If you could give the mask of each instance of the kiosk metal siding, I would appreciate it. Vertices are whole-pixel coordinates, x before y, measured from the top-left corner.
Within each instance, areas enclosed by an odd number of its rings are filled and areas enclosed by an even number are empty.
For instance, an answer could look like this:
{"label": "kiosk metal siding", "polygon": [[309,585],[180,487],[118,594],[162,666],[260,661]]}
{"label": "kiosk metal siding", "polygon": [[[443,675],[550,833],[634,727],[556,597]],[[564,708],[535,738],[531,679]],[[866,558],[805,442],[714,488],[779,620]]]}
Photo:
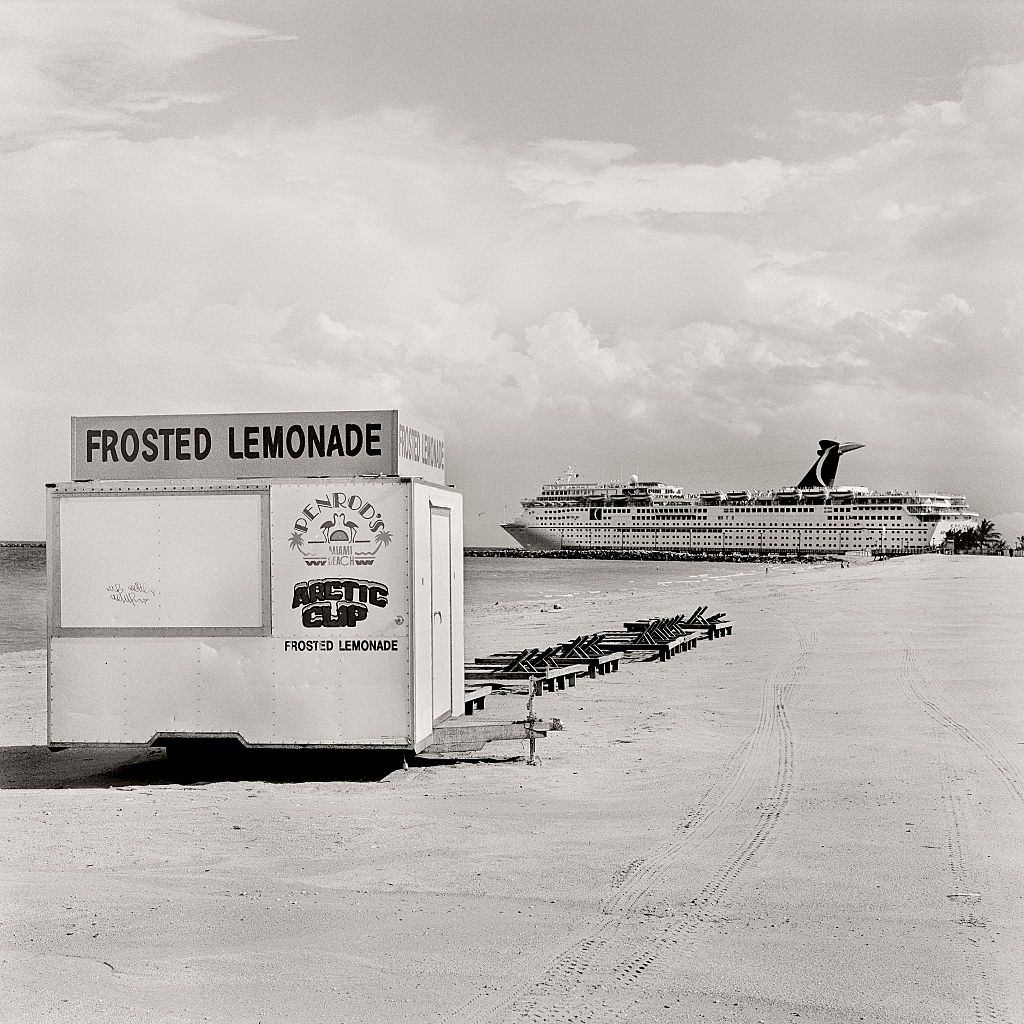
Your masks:
{"label": "kiosk metal siding", "polygon": [[[422,707],[421,654],[421,645],[418,626],[420,609],[420,588],[414,569],[418,569],[417,547],[419,534],[417,526],[418,490],[415,483],[407,478],[401,478],[403,483],[408,483],[410,487],[410,499],[408,509],[409,551],[412,555],[409,577],[410,609],[409,636],[409,673],[411,684],[409,688],[409,702],[410,734],[414,751],[418,751],[430,738],[423,735],[424,731],[418,711]],[[398,427],[396,423],[396,445]]]}
{"label": "kiosk metal siding", "polygon": [[[429,720],[430,666],[418,634],[423,607],[419,588],[419,549],[430,536],[419,519],[430,514],[430,504],[451,509],[453,704],[462,708],[462,657],[461,550],[461,496],[445,487],[416,479],[378,478],[300,478],[253,481],[104,481],[51,485],[48,495],[48,613],[47,734],[49,743],[147,743],[167,737],[236,736],[250,745],[422,749],[431,741],[432,724],[420,722],[424,709]],[[259,568],[261,623],[259,627],[63,627],[61,621],[61,500],[67,496],[120,495],[127,501],[138,495],[259,493]],[[395,623],[396,610],[359,636],[397,637],[405,647],[386,656],[366,650],[346,651],[339,662],[338,634],[352,630],[304,630],[286,614],[290,605],[275,610],[275,556],[301,579],[303,566],[289,564],[287,522],[275,523],[275,492],[292,484],[308,488],[360,489],[372,500],[371,492],[402,489],[402,504],[392,504],[396,534],[409,533],[391,547],[384,577],[397,601],[400,592],[408,595],[403,624]],[[285,640],[313,634],[336,641],[334,652],[286,652]]]}
{"label": "kiosk metal siding", "polygon": [[[428,544],[423,575],[429,580],[429,506],[451,509],[453,703],[457,710],[463,706],[462,623],[461,496],[442,485],[396,477],[187,481],[100,481],[50,485],[47,500],[47,741],[54,744],[151,742],[169,736],[236,736],[253,745],[422,750],[430,741],[430,645],[419,636],[421,626],[429,632],[429,594],[424,606],[420,576],[421,546]],[[259,494],[259,627],[62,627],[61,622],[61,500],[81,496],[171,496]],[[288,614],[291,604],[275,609],[274,557],[300,580],[304,566],[289,562],[288,522],[275,520],[274,493],[289,484],[357,490],[373,501],[372,493],[401,488],[401,503],[392,502],[395,542],[390,547],[383,577],[402,608],[407,621],[397,625],[395,606],[368,630],[305,630]],[[350,650],[338,653],[341,634],[397,638],[404,647],[394,651]],[[285,649],[285,640],[313,634],[336,641],[334,651],[300,652]]]}
{"label": "kiosk metal siding", "polygon": [[46,672],[46,722],[47,744],[52,743],[51,730],[51,644],[57,617],[57,610],[54,606],[56,589],[55,582],[59,568],[59,552],[56,548],[55,533],[54,527],[57,503],[56,489],[54,485],[48,485],[46,501],[46,535],[47,539],[46,552],[47,588],[47,649]]}
{"label": "kiosk metal siding", "polygon": [[[372,745],[412,746],[415,740],[409,688],[415,685],[411,647],[415,610],[411,588],[410,535],[414,483],[392,477],[331,478],[271,483],[272,566],[274,603],[277,613],[273,635],[277,644],[273,656],[283,676],[286,664],[309,666],[309,670],[343,688],[348,711],[337,719],[338,736],[344,742],[354,738],[349,731],[373,717],[378,730]],[[306,580],[337,577],[356,576],[379,581],[388,588],[388,606],[371,610],[370,617],[348,628],[320,629],[302,626],[297,608],[290,613],[292,591]],[[377,510],[375,518],[393,538],[376,552],[364,553],[362,562],[346,561],[346,552],[324,547],[318,532],[340,513],[359,521],[364,509],[347,503],[351,498]],[[334,651],[293,652],[284,658],[280,649],[286,642],[331,640],[338,646]],[[398,649],[390,651],[343,650],[343,643],[394,640]],[[303,537],[313,538],[293,548],[289,540],[297,515],[304,525]],[[319,498],[340,502],[328,508]]]}

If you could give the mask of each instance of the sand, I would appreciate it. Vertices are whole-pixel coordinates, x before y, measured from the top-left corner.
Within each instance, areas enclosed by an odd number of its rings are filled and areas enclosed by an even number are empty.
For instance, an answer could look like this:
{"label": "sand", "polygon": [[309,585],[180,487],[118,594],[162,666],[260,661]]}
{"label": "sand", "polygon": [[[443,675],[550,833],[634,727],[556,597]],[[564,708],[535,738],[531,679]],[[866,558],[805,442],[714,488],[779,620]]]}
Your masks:
{"label": "sand", "polygon": [[[563,639],[637,615],[688,610],[702,602],[730,613],[736,633],[664,664],[640,663],[537,702],[541,714],[562,717],[566,729],[540,742],[541,766],[526,765],[521,744],[492,745],[474,760],[412,767],[376,782],[174,781],[159,755],[50,753],[43,748],[42,652],[8,655],[0,666],[4,719],[0,741],[0,836],[3,906],[0,1021],[482,1021],[1007,1022],[1024,1020],[1024,831],[1023,560],[919,556],[852,567],[774,568],[770,573],[571,602],[559,611],[538,602],[487,609],[466,622],[468,654]],[[487,707],[489,716],[519,714],[523,701],[507,698]]]}

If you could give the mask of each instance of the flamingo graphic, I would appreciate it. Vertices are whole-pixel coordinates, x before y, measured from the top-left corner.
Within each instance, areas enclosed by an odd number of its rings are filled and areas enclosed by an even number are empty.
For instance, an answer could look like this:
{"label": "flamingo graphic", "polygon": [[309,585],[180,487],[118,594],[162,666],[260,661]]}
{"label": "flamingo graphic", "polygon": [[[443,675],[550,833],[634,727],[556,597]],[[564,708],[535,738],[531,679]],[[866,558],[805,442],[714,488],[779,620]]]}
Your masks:
{"label": "flamingo graphic", "polygon": [[347,520],[343,513],[338,513],[331,519],[322,524],[320,528],[324,535],[325,540],[329,543],[352,543],[359,527],[358,522]]}

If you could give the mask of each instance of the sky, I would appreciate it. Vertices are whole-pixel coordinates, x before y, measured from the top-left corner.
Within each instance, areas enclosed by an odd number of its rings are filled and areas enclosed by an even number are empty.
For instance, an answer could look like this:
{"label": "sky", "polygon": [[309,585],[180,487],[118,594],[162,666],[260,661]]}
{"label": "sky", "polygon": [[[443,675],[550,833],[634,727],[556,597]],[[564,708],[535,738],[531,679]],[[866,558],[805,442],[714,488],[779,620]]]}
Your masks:
{"label": "sky", "polygon": [[1024,10],[1015,2],[787,0],[658,2],[455,0],[280,2],[25,2],[4,0],[0,23],[0,540],[45,536],[45,483],[69,479],[71,416],[399,408],[446,431],[449,480],[465,494],[467,544],[505,543],[499,524],[569,464],[586,480],[638,475],[697,490],[792,486],[810,466],[822,437],[866,444],[843,459],[838,484],[960,492],[1009,539],[1024,533]]}

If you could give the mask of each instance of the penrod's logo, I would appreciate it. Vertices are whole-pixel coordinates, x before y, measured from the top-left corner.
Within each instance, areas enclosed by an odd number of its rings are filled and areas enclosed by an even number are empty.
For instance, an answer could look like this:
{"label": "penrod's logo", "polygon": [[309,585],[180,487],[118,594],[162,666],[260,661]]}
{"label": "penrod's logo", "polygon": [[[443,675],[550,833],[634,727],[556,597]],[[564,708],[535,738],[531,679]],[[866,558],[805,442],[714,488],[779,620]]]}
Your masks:
{"label": "penrod's logo", "polygon": [[333,627],[352,627],[365,620],[371,607],[386,608],[388,600],[388,589],[386,585],[371,581],[343,578],[311,580],[294,584],[292,609],[301,609],[302,625],[308,628]]}
{"label": "penrod's logo", "polygon": [[290,539],[290,548],[298,551],[307,566],[371,566],[380,551],[391,543],[392,535],[386,530],[384,520],[371,502],[358,494],[335,491],[316,498],[305,507],[295,521]]}

